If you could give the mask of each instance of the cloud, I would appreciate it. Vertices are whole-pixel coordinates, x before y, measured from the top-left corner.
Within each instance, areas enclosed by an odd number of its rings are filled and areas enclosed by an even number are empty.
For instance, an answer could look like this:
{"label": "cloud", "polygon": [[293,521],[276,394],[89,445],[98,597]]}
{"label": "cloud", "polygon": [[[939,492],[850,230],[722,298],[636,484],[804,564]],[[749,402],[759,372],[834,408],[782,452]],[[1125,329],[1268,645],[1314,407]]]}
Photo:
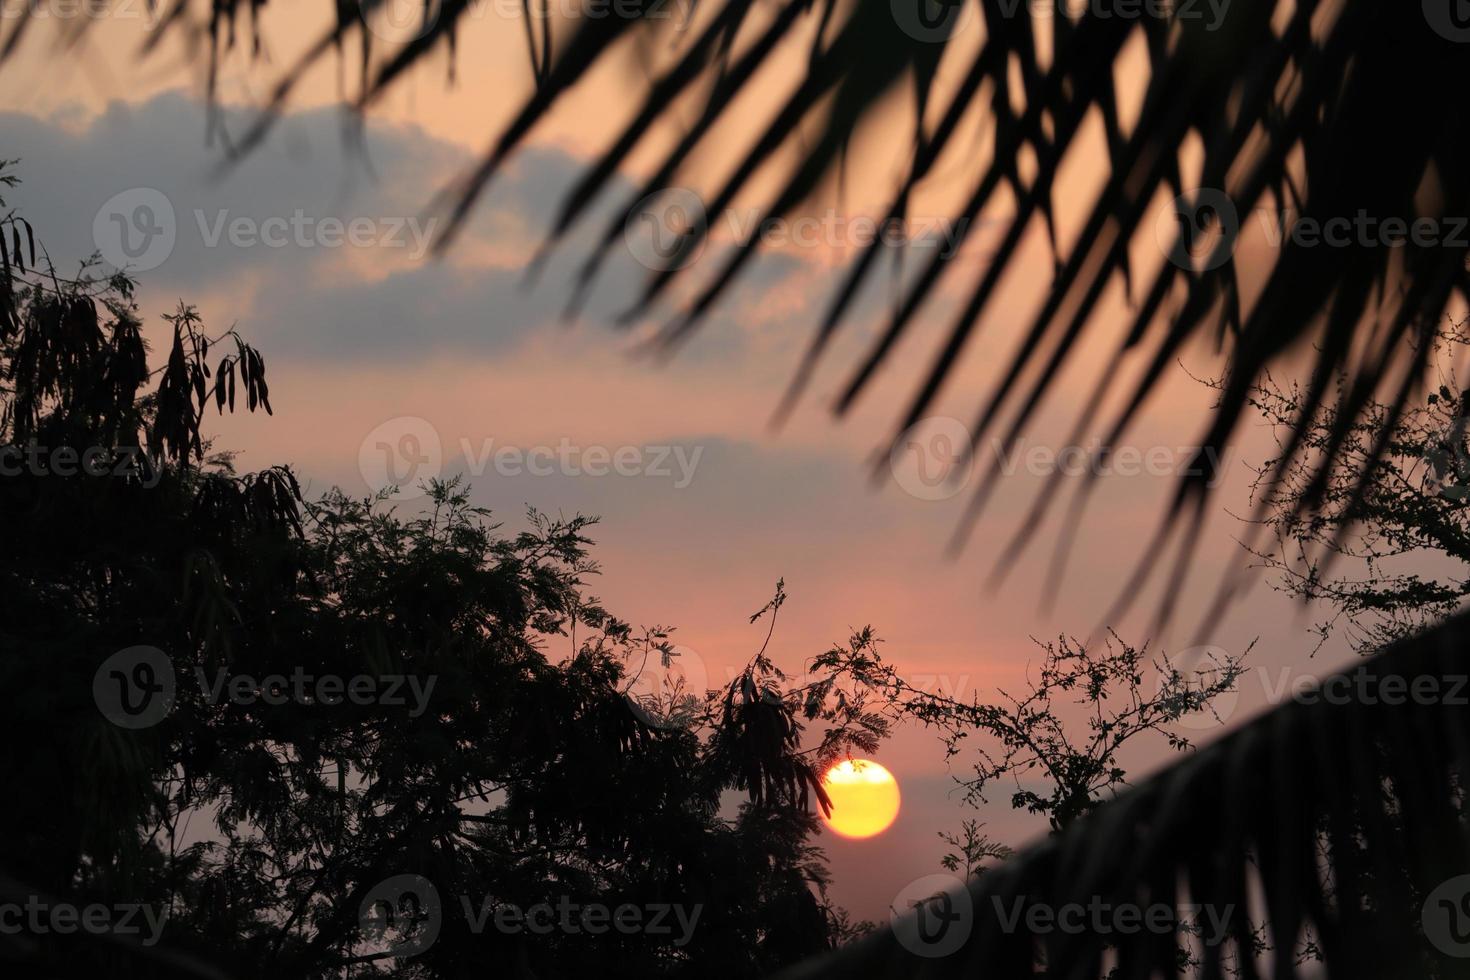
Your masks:
{"label": "cloud", "polygon": [[[13,169],[23,183],[10,197],[32,221],[63,274],[95,250],[136,270],[145,307],[170,308],[180,297],[241,325],[278,358],[405,363],[446,352],[499,356],[562,318],[581,263],[607,228],[612,208],[634,193],[633,185],[616,177],[589,216],[529,282],[525,273],[564,197],[587,163],[559,149],[532,146],[518,155],[478,203],[464,235],[443,261],[424,254],[445,215],[432,207],[437,194],[474,160],[461,148],[430,136],[419,127],[370,119],[361,125],[334,107],[288,112],[259,149],[228,167],[221,137],[207,143],[212,122],[199,100],[174,91],[131,106],[118,101],[83,125],[13,113],[0,114],[0,139],[21,162]],[[728,361],[763,331],[793,349],[792,319],[815,320],[815,279],[830,283],[829,272],[786,253],[758,259],[711,318],[691,356]],[[583,313],[587,323],[608,325],[631,303],[649,273],[617,239]],[[243,109],[221,109],[217,132],[239,134],[249,122]],[[758,303],[782,288],[808,310]],[[712,270],[721,258],[718,245],[700,259]]]}

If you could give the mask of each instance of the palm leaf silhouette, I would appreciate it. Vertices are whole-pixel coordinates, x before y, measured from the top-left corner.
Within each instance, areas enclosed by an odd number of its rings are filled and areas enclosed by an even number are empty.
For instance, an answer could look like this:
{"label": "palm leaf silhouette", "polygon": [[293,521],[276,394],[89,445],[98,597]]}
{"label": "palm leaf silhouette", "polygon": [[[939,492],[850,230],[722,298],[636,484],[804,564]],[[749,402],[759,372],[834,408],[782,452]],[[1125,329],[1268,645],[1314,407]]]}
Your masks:
{"label": "palm leaf silhouette", "polygon": [[[1201,337],[1218,343],[1230,360],[1219,403],[1147,554],[1155,555],[1180,531],[1179,563],[1187,558],[1221,448],[1240,421],[1249,385],[1261,370],[1297,351],[1310,359],[1310,374],[1298,412],[1303,426],[1322,412],[1335,373],[1349,377],[1336,415],[1344,430],[1374,396],[1400,409],[1424,372],[1423,339],[1464,284],[1467,238],[1445,233],[1432,245],[1357,240],[1342,247],[1306,247],[1289,238],[1254,263],[1259,286],[1243,289],[1229,233],[1204,255],[1191,253],[1198,231],[1230,230],[1243,214],[1287,208],[1318,223],[1354,216],[1433,221],[1443,231],[1470,209],[1470,133],[1465,116],[1444,107],[1470,65],[1470,50],[1451,1],[1385,4],[1369,0],[1233,0],[1215,21],[1198,3],[1165,4],[1164,15],[1099,16],[1094,5],[1074,14],[1020,0],[790,0],[713,2],[648,89],[631,121],[572,189],[550,229],[549,247],[587,216],[590,204],[684,93],[704,92],[701,108],[587,255],[581,282],[589,284],[641,200],[671,188],[713,138],[740,124],[730,110],[760,70],[817,24],[802,79],[759,123],[753,144],[706,203],[717,214],[750,186],[753,175],[800,140],[802,153],[760,211],[770,221],[793,212],[837,173],[858,125],[888,126],[910,149],[887,214],[901,220],[943,151],[958,146],[967,116],[983,112],[995,137],[993,154],[967,168],[967,201],[953,216],[963,238],[986,207],[1009,198],[1015,208],[990,264],[977,268],[947,253],[928,258],[906,286],[887,323],[852,367],[834,410],[848,412],[933,300],[941,280],[959,282],[964,298],[891,432],[893,441],[930,411],[963,352],[982,328],[1029,227],[1052,225],[1052,195],[1064,164],[1081,151],[1084,126],[1100,120],[1108,149],[1105,179],[1074,241],[1057,249],[1056,270],[997,385],[974,394],[973,440],[995,433],[1011,445],[1043,404],[1068,360],[1097,328],[1094,315],[1108,285],[1122,280],[1133,299],[1132,321],[1077,415],[1080,429],[1117,388],[1122,404],[1106,421],[1102,453],[1122,439],[1177,354]],[[566,36],[553,39],[550,19],[527,15],[527,41],[536,88],[463,182],[447,190],[451,218],[438,246],[449,247],[487,183],[557,103],[618,47],[671,29],[664,2],[649,0],[630,15],[573,18]],[[260,121],[233,146],[240,155],[257,145],[307,69],[355,36],[364,49],[359,107],[368,107],[432,52],[457,49],[460,33],[480,23],[470,0],[429,3],[416,35],[374,61],[368,22],[384,0],[335,4],[335,25],[284,72]],[[888,246],[876,241],[857,255],[816,329],[782,410],[788,409],[851,316],[854,302]],[[694,330],[761,246],[758,234],[734,248],[659,336],[671,346]],[[156,28],[206,38],[212,59],[237,38],[237,23],[256,9],[248,0],[218,0],[198,24],[188,20],[189,0],[173,0]],[[1128,246],[1154,230],[1149,208],[1172,197],[1182,223],[1168,260],[1135,282]],[[1147,49],[1147,82],[1135,123],[1122,123],[1115,76],[1139,36]],[[677,261],[650,276],[628,318],[644,317],[684,272]],[[964,525],[978,517],[1001,472],[998,458],[980,481]],[[1057,497],[1055,482],[1039,499],[1013,547],[1021,547]],[[933,106],[938,68],[962,62],[959,85]],[[878,110],[895,93],[908,96],[921,125]],[[23,13],[0,44],[11,52],[31,21]],[[1143,368],[1129,389],[1114,379],[1131,358]],[[984,33],[975,53],[956,41],[973,26]],[[682,244],[683,255],[701,246],[708,230],[696,228]],[[1197,169],[1184,167],[1188,147],[1199,148]],[[1285,467],[1303,448],[1293,442],[1279,461]],[[1321,482],[1302,506],[1320,499]]]}
{"label": "palm leaf silhouette", "polygon": [[[1470,767],[1470,716],[1465,713],[1463,651],[1470,638],[1470,617],[1461,615],[1443,626],[1383,651],[1344,676],[1350,696],[1293,700],[1183,760],[1003,865],[971,880],[966,895],[943,910],[957,939],[917,920],[940,909],[915,910],[869,938],[782,974],[783,980],[892,977],[933,978],[1032,976],[1041,960],[1047,976],[1083,976],[1147,977],[1180,975],[1180,948],[1192,942],[1183,929],[1071,930],[1045,925],[1033,932],[1020,910],[1188,904],[1210,910],[1195,922],[1221,942],[1196,942],[1194,975],[1213,980],[1227,974],[1253,980],[1263,974],[1254,950],[1271,949],[1272,980],[1327,974],[1333,978],[1450,977],[1470,974],[1470,864],[1461,795]],[[1432,680],[1441,696],[1433,706],[1405,693]],[[1313,942],[1322,960],[1284,955],[1306,939]]]}
{"label": "palm leaf silhouette", "polygon": [[[671,95],[706,93],[699,112],[587,256],[588,283],[643,197],[673,188],[761,70],[815,21],[822,26],[799,84],[757,127],[757,139],[706,203],[718,213],[799,139],[804,151],[762,210],[771,219],[795,211],[840,167],[855,133],[893,93],[908,94],[925,123],[897,133],[911,151],[888,211],[900,219],[971,111],[987,112],[996,149],[968,173],[968,198],[954,218],[971,219],[1008,194],[1016,211],[990,264],[977,270],[938,255],[916,272],[886,326],[854,366],[835,410],[853,407],[948,278],[972,277],[922,380],[896,416],[895,434],[924,416],[983,325],[1029,227],[1051,223],[1053,191],[1086,126],[1100,120],[1108,149],[1106,177],[1073,242],[1057,246],[1057,269],[996,388],[975,394],[974,438],[997,430],[1011,442],[1054,390],[1059,373],[1097,327],[1094,315],[1107,287],[1121,279],[1137,297],[1129,329],[1084,400],[1083,423],[1113,392],[1124,359],[1139,358],[1144,368],[1107,424],[1106,446],[1121,439],[1175,356],[1198,338],[1214,339],[1230,358],[1219,407],[1201,430],[1199,466],[1182,480],[1149,554],[1179,534],[1183,562],[1209,492],[1210,464],[1241,420],[1249,387],[1262,370],[1297,352],[1310,362],[1298,429],[1320,416],[1338,374],[1348,379],[1335,411],[1341,437],[1373,398],[1393,406],[1381,449],[1425,368],[1426,341],[1465,280],[1465,240],[1305,247],[1288,238],[1252,270],[1260,282],[1247,289],[1228,234],[1206,255],[1192,253],[1192,232],[1256,210],[1290,208],[1319,223],[1356,216],[1429,220],[1446,229],[1470,210],[1470,117],[1452,108],[1470,62],[1449,5],[1375,0],[1234,0],[1216,31],[1197,19],[1042,16],[1010,0],[965,0],[936,29],[915,12],[931,2],[714,0],[709,17],[648,91],[633,119],[571,191],[551,230],[551,245],[587,215],[590,202],[667,113]],[[1202,975],[1220,977],[1225,963],[1255,978],[1252,921],[1265,926],[1276,980],[1308,973],[1287,954],[1309,930],[1332,977],[1455,976],[1468,971],[1430,927],[1433,911],[1462,943],[1455,899],[1445,909],[1440,889],[1470,870],[1461,804],[1470,756],[1470,718],[1461,706],[1388,703],[1384,683],[1434,678],[1451,690],[1470,625],[1464,615],[1365,662],[1376,680],[1343,704],[1291,703],[1266,714],[972,884],[973,928],[958,954],[931,960],[915,954],[892,929],[794,972],[792,977],[935,977],[1032,974],[1040,954],[1053,975],[1177,976],[1179,936],[1002,931],[992,901],[1044,904],[1189,901],[1243,910],[1227,946],[1203,949]],[[606,16],[583,21],[555,45],[549,31],[528,35],[537,88],[452,196],[447,248],[487,184],[538,124],[611,51],[661,22]],[[454,45],[473,5],[447,0],[421,34],[365,74],[359,105],[368,106],[432,51]],[[793,386],[793,398],[843,329],[884,245],[861,253],[821,319]],[[1171,256],[1135,284],[1128,253],[1157,198],[1174,198],[1184,219]],[[673,345],[693,331],[758,249],[759,236],[733,250],[661,336]],[[305,71],[351,36],[369,39],[360,16],[382,0],[337,4],[338,24],[283,76],[269,107],[278,112]],[[1114,78],[1136,38],[1143,37],[1149,73],[1136,123],[1124,125]],[[206,29],[216,51],[253,1],[215,0]],[[676,262],[651,276],[630,316],[646,315],[683,273]],[[932,108],[940,62],[967,58],[961,83]],[[964,15],[985,32],[978,53],[968,54],[953,39]],[[1329,446],[1303,507],[1319,499],[1335,452]],[[270,112],[237,145],[245,153],[266,134]],[[983,507],[999,469],[982,479],[970,516]],[[18,18],[0,48],[9,53],[30,21]],[[1280,457],[1283,470],[1302,449],[1294,441]],[[161,30],[184,23],[171,12]]]}

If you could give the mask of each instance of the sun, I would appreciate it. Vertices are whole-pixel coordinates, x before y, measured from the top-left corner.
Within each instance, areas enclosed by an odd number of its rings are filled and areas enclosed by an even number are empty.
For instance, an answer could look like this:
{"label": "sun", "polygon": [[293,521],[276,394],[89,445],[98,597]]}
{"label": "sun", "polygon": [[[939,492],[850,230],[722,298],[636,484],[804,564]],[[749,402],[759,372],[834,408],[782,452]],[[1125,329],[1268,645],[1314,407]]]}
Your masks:
{"label": "sun", "polygon": [[892,825],[900,810],[900,793],[896,779],[885,767],[873,761],[853,759],[832,766],[824,776],[823,785],[832,802],[832,813],[823,818],[827,825],[840,836],[856,839],[872,837],[882,832]]}

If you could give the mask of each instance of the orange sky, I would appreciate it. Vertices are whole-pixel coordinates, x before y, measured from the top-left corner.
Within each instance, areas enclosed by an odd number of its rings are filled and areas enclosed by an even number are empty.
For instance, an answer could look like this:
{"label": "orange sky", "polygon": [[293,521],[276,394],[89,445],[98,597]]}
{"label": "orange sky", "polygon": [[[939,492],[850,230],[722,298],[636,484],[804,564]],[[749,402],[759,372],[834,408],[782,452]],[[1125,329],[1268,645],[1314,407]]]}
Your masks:
{"label": "orange sky", "polygon": [[[1019,686],[1038,652],[1030,639],[1109,626],[1140,643],[1158,595],[1158,581],[1121,623],[1101,623],[1174,486],[1168,475],[1117,476],[1101,483],[1073,550],[1060,603],[1048,614],[1036,602],[1055,540],[1054,525],[994,593],[984,590],[985,575],[1044,478],[1022,472],[1007,480],[965,554],[947,562],[942,552],[966,497],[922,501],[892,483],[872,490],[866,463],[930,354],[922,339],[907,342],[851,418],[838,424],[825,409],[858,348],[849,343],[830,360],[803,407],[779,433],[767,425],[847,248],[787,248],[733,295],[691,345],[667,365],[632,356],[632,340],[609,326],[611,303],[569,328],[558,323],[557,271],[531,291],[516,285],[561,189],[634,106],[637,84],[663,49],[625,52],[554,115],[476,212],[475,227],[443,263],[411,258],[405,249],[199,248],[194,212],[261,218],[303,208],[315,216],[417,216],[435,190],[472,160],[529,89],[520,24],[491,8],[465,35],[454,89],[446,88],[442,65],[417,73],[374,112],[369,127],[377,180],[340,152],[335,59],[313,72],[269,143],[220,182],[209,181],[220,151],[205,145],[199,71],[176,48],[138,62],[141,19],[104,21],[60,62],[42,32],[14,60],[0,111],[5,151],[25,183],[6,198],[34,220],[58,261],[91,251],[93,214],[108,196],[136,185],[160,189],[180,212],[180,243],[165,264],[142,276],[141,302],[151,316],[185,296],[216,326],[233,321],[267,355],[276,417],[235,416],[211,424],[222,445],[242,449],[245,468],[291,461],[317,491],[335,483],[364,492],[360,456],[368,433],[400,416],[424,419],[444,447],[444,473],[462,472],[461,446],[703,446],[704,452],[688,487],[660,477],[477,477],[475,498],[513,521],[525,504],[600,514],[598,594],[625,619],[677,624],[688,662],[715,681],[745,662],[764,635],[746,620],[784,576],[790,597],[772,648],[789,671],[863,624],[873,623],[900,669],[963,693]],[[1232,449],[1174,629],[1152,641],[1172,651],[1207,644],[1238,653],[1259,636],[1253,663],[1321,672],[1346,655],[1335,646],[1308,664],[1307,618],[1260,582],[1213,634],[1193,631],[1222,573],[1245,565],[1231,514],[1247,510],[1248,465],[1270,456],[1269,432],[1258,426],[1243,431]],[[826,838],[840,904],[874,919],[910,880],[938,871],[938,833],[965,819],[933,736],[904,730],[879,755],[903,785],[904,805],[895,828],[869,841]],[[1051,270],[1050,249],[1038,228],[936,413],[969,419],[985,385],[1003,365]],[[329,4],[305,3],[267,11],[269,62],[252,67],[232,55],[221,80],[221,101],[244,112],[259,103],[277,73],[324,26]],[[1180,369],[1161,388],[1128,441],[1142,451],[1189,446],[1212,399]],[[1029,447],[1054,450],[1071,423],[1076,396],[1105,353],[1099,336],[1075,360],[1027,437]],[[1106,164],[1094,130],[1091,149],[1070,160],[1057,205],[1065,241]],[[871,213],[894,169],[875,139],[859,148],[842,214]],[[1008,810],[1004,791],[980,815],[994,836],[1018,845],[1042,828]],[[763,79],[752,103],[777,96],[797,75],[800,53]],[[1240,722],[1266,703],[1262,685],[1248,683],[1230,722]],[[942,180],[916,211],[941,216],[958,183]],[[963,261],[980,270],[997,231],[984,226]],[[1210,351],[1191,351],[1186,366],[1203,377],[1218,369]],[[1099,316],[1119,323],[1125,299],[1115,287]],[[863,337],[882,312],[879,289],[855,332]],[[706,175],[732,159],[735,147],[702,161]],[[938,168],[945,175],[964,174],[963,155]],[[1163,759],[1157,750],[1134,759],[1142,771]],[[1140,240],[1140,266],[1163,260]],[[632,282],[627,268],[613,276],[612,293]],[[978,121],[970,153],[986,149]]]}

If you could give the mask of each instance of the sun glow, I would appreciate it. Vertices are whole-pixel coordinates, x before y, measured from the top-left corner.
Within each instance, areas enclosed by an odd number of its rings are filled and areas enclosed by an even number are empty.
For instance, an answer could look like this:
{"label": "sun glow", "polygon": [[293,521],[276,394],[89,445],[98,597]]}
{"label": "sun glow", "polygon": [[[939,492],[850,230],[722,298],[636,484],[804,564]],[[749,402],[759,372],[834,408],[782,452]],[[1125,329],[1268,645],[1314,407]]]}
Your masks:
{"label": "sun glow", "polygon": [[832,813],[824,818],[827,825],[836,833],[844,837],[859,839],[875,836],[892,825],[898,814],[900,806],[900,793],[896,779],[885,767],[869,760],[848,760],[832,766],[824,776],[823,785],[832,802]]}

